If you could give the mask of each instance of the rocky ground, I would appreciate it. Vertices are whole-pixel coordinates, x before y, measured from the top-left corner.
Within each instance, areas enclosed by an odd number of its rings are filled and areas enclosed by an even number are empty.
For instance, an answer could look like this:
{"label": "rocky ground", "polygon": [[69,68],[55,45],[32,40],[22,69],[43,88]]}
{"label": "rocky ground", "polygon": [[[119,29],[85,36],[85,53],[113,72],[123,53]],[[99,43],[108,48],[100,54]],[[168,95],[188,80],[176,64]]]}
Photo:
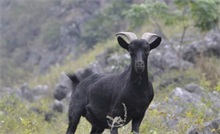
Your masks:
{"label": "rocky ground", "polygon": [[[191,107],[195,107],[197,109],[205,112],[203,115],[216,117],[217,119],[204,123],[202,128],[196,127],[192,124],[187,133],[192,134],[216,134],[220,133],[220,91],[209,91],[200,85],[194,82],[193,78],[185,78],[180,76],[178,77],[163,79],[156,87],[156,93],[173,84],[177,85],[182,81],[186,79],[187,83],[182,86],[178,86],[174,87],[167,97],[167,100],[162,102],[158,100],[153,102],[150,106],[150,109],[158,109],[166,113],[166,115],[163,120],[166,125],[170,128],[175,129],[179,121],[183,121],[187,122],[187,119],[181,115]],[[195,58],[201,54],[207,57],[212,56],[220,57],[220,33],[212,31],[205,37],[205,44],[200,41],[196,41],[181,48],[182,49],[180,59],[167,40],[163,41],[162,44],[157,51],[153,51],[150,55],[149,60],[149,67],[151,74],[151,78],[154,82],[156,80],[169,70],[186,70],[195,66]],[[40,111],[34,107],[28,108],[38,113],[43,115],[46,121],[49,121],[56,117],[54,113],[67,113],[68,105],[72,88],[76,88],[70,82],[70,81],[66,74],[62,73],[59,80],[55,86],[53,93],[48,89],[48,85],[39,85],[34,88],[30,89],[27,82],[17,89],[13,89],[9,87],[1,87],[0,92],[0,98],[6,94],[13,95],[20,99],[25,103],[31,103],[36,102],[46,97],[53,96],[54,100],[50,107],[51,111],[49,112]],[[124,67],[129,64],[129,55],[117,53],[111,50],[107,50],[96,57],[97,61],[96,61],[86,68],[82,69],[75,73],[81,81],[93,73],[114,73],[123,70]],[[3,112],[0,109],[0,114],[8,114]],[[209,106],[205,105],[210,102]]]}

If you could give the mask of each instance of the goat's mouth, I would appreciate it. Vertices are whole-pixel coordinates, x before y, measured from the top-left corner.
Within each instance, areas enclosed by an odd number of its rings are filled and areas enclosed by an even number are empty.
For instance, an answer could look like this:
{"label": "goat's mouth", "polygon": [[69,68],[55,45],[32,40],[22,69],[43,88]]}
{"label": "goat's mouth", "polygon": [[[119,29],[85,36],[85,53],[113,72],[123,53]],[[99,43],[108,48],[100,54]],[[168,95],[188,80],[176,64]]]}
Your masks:
{"label": "goat's mouth", "polygon": [[136,66],[135,68],[136,72],[140,74],[141,73],[143,73],[145,68],[144,67],[144,66],[139,67],[141,66]]}

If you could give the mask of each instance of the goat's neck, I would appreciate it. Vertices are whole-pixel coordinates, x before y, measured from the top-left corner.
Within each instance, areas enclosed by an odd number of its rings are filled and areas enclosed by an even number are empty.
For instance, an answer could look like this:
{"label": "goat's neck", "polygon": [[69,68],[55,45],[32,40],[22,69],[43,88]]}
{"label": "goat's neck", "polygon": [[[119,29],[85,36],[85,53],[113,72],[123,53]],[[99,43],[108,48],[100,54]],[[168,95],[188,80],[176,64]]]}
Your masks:
{"label": "goat's neck", "polygon": [[149,80],[148,77],[148,72],[147,65],[145,65],[145,70],[140,74],[136,72],[134,68],[133,69],[131,65],[129,69],[130,73],[129,72],[130,75],[130,79],[133,84],[141,86],[142,85],[148,85]]}

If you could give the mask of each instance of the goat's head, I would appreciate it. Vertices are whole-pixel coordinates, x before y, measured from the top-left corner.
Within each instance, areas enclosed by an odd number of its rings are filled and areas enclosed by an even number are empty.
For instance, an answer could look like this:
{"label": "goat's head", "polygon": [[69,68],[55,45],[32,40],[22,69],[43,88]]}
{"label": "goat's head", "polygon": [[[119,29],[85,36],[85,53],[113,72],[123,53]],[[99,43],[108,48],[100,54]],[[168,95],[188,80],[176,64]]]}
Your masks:
{"label": "goat's head", "polygon": [[[130,54],[131,58],[131,62],[133,67],[137,73],[141,73],[145,70],[147,63],[147,59],[150,51],[160,45],[161,39],[162,38],[157,35],[152,33],[144,33],[141,39],[138,39],[136,35],[134,33],[128,32],[120,32],[116,34],[119,45],[123,48],[127,50]],[[124,39],[125,37],[128,41],[127,43]]]}

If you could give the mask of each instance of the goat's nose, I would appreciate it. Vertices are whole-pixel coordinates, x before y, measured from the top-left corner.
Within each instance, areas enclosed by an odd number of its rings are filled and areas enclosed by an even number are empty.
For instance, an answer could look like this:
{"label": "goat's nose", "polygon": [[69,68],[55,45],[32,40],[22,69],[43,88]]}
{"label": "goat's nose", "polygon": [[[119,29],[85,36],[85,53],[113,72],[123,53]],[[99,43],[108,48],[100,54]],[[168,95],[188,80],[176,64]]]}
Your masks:
{"label": "goat's nose", "polygon": [[136,66],[141,67],[145,66],[144,65],[144,62],[140,61],[138,61],[137,63],[136,61]]}

